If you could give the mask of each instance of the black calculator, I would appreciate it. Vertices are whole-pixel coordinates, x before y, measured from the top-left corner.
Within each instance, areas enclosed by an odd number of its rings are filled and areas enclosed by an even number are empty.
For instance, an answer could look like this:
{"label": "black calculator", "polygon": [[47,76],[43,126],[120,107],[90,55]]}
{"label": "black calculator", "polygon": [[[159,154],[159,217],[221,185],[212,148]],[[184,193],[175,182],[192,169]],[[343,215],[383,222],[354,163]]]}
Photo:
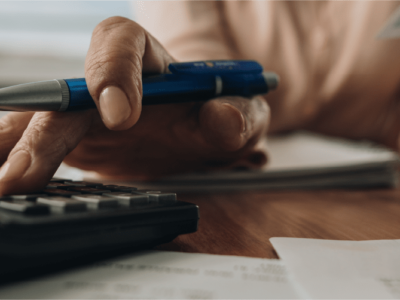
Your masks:
{"label": "black calculator", "polygon": [[172,240],[179,235],[195,232],[198,226],[199,214],[198,207],[194,204],[178,201],[175,193],[167,193],[151,190],[139,190],[135,187],[104,184],[53,178],[42,192],[37,194],[0,196],[0,283],[11,280],[20,279],[54,271],[66,267],[76,266],[136,250],[147,249]]}

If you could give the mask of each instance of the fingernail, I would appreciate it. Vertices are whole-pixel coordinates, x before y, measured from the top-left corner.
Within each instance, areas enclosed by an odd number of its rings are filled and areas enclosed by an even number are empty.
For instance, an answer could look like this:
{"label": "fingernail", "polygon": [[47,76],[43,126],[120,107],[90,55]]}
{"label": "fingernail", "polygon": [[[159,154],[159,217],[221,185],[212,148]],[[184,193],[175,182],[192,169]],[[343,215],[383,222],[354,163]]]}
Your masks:
{"label": "fingernail", "polygon": [[246,124],[245,119],[242,113],[235,107],[230,104],[226,103],[225,102],[224,106],[230,116],[229,115],[229,120],[230,120],[228,124],[226,124],[229,128],[232,133],[236,133],[238,132],[242,134],[246,131]]}
{"label": "fingernail", "polygon": [[104,89],[101,94],[99,100],[101,113],[103,120],[107,126],[111,127],[115,127],[123,123],[130,117],[131,113],[131,109],[128,98],[124,92],[120,88],[113,86],[111,86]]}
{"label": "fingernail", "polygon": [[23,177],[26,172],[28,169],[31,163],[31,159],[30,155],[26,152],[24,151],[20,151],[15,154],[10,158],[8,160],[2,167],[0,171],[0,181],[5,182],[16,180]]}

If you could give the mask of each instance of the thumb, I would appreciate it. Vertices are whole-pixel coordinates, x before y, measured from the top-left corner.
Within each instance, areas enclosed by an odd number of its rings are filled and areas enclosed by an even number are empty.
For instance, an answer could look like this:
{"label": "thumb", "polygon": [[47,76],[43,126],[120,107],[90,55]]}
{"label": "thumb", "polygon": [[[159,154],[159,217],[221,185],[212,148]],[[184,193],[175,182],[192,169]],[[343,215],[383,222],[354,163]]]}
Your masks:
{"label": "thumb", "polygon": [[122,130],[130,128],[138,121],[141,112],[142,86],[142,73],[165,73],[173,59],[159,43],[156,39],[136,23],[128,19],[120,17],[112,17],[103,21],[95,28],[85,63],[85,74],[89,91],[97,106],[104,123],[111,130]]}

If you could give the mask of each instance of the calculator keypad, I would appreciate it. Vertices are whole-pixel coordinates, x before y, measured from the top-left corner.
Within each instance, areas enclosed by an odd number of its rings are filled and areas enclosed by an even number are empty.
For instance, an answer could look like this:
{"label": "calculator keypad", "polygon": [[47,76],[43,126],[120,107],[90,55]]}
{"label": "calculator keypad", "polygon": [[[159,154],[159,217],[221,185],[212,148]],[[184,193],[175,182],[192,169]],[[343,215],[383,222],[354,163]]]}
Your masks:
{"label": "calculator keypad", "polygon": [[105,185],[98,183],[83,181],[73,181],[60,178],[53,178],[41,193],[25,195],[12,195],[0,197],[0,210],[4,210],[31,215],[42,215],[52,213],[73,213],[97,210],[112,209],[123,207],[145,207],[148,205],[163,204],[172,204],[177,202],[176,193],[164,193],[160,191],[152,190],[139,190],[135,187],[114,185]]}

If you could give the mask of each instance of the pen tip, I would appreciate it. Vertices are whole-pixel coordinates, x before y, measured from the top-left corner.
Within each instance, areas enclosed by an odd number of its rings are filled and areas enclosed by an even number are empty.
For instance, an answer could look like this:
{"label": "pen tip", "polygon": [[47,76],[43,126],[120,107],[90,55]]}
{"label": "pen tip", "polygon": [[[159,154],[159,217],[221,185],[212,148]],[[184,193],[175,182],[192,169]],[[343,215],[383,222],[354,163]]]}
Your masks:
{"label": "pen tip", "polygon": [[59,108],[62,100],[61,95],[61,89],[60,84],[54,80],[52,81],[48,81],[24,84],[2,88],[0,90],[0,110],[9,111],[44,111],[53,110],[57,111]]}

